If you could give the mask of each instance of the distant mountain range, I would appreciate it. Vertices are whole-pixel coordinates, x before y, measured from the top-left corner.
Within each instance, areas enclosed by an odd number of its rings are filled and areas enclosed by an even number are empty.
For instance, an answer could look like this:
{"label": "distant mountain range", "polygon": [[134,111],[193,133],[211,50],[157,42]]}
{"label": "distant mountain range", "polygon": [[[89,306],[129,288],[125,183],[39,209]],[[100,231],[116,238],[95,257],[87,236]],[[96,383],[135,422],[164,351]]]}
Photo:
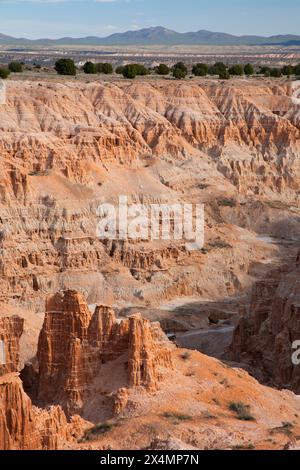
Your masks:
{"label": "distant mountain range", "polygon": [[109,45],[127,46],[132,45],[219,45],[223,46],[228,45],[280,45],[284,46],[295,45],[300,45],[300,35],[280,35],[268,37],[258,36],[236,36],[229,34],[202,30],[195,32],[180,33],[163,27],[153,27],[132,31],[128,31],[124,33],[117,33],[103,38],[92,36],[81,38],[64,37],[59,39],[43,39],[31,40],[23,38],[16,38],[6,35],[0,34],[0,45],[31,46],[80,45],[84,46]]}

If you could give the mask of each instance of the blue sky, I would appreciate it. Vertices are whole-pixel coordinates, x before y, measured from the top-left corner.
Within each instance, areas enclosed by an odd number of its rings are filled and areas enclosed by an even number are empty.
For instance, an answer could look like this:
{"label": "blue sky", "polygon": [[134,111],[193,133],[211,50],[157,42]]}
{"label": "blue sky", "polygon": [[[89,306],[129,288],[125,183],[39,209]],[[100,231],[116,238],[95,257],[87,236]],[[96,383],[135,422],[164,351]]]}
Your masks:
{"label": "blue sky", "polygon": [[181,32],[205,29],[241,35],[246,34],[255,34],[266,35],[291,33],[300,35],[300,0],[295,0],[0,0],[0,33],[31,38],[44,37],[56,38],[67,35],[76,37],[89,35],[106,36],[115,32],[121,32],[131,29],[139,29],[145,27],[161,25]]}

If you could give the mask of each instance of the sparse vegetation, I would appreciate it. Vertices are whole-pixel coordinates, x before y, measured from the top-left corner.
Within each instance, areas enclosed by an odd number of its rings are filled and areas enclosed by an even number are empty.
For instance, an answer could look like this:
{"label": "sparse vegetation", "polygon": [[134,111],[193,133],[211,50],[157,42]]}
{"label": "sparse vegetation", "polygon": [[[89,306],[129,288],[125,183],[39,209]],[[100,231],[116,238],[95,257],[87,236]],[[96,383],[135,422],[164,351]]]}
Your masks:
{"label": "sparse vegetation", "polygon": [[203,419],[211,420],[212,419],[217,419],[217,416],[216,416],[212,414],[208,411],[205,411],[202,416]]}
{"label": "sparse vegetation", "polygon": [[262,75],[265,75],[266,77],[266,73],[267,75],[270,71],[270,67],[266,66],[261,66],[259,71],[258,73]]}
{"label": "sparse vegetation", "polygon": [[160,75],[164,76],[169,75],[170,72],[170,68],[165,64],[160,64],[157,68],[156,66],[155,72],[159,75]]}
{"label": "sparse vegetation", "polygon": [[189,371],[191,372],[188,372],[184,375],[187,377],[194,377],[196,375],[194,371]]}
{"label": "sparse vegetation", "polygon": [[67,59],[60,59],[56,61],[55,65],[55,69],[59,75],[74,76],[76,75],[76,67],[74,62],[73,59],[65,58]]}
{"label": "sparse vegetation", "polygon": [[125,66],[118,66],[117,68],[116,66],[115,72],[116,74],[123,75],[124,67]]}
{"label": "sparse vegetation", "polygon": [[125,78],[129,79],[133,79],[136,78],[137,74],[137,72],[135,66],[132,64],[127,64],[123,69],[122,73],[124,77]]}
{"label": "sparse vegetation", "polygon": [[190,359],[191,357],[191,356],[190,352],[186,351],[185,352],[181,354],[181,358],[186,361]]}
{"label": "sparse vegetation", "polygon": [[82,442],[95,440],[101,435],[105,434],[109,432],[117,426],[117,423],[113,422],[104,422],[106,423],[101,423],[94,426],[93,427],[86,430],[83,436],[80,440]]}
{"label": "sparse vegetation", "polygon": [[23,67],[21,63],[16,61],[13,61],[9,63],[8,67],[10,71],[10,72],[17,73],[22,73],[23,71]]}
{"label": "sparse vegetation", "polygon": [[230,75],[228,71],[229,70],[223,70],[225,71],[221,71],[219,74],[219,79],[226,80],[230,79]]}
{"label": "sparse vegetation", "polygon": [[129,79],[133,79],[137,77],[135,76],[144,76],[149,74],[149,69],[147,69],[144,65],[140,64],[126,64],[128,65],[124,66],[122,73],[124,77],[125,78]]}
{"label": "sparse vegetation", "polygon": [[226,198],[220,198],[222,199],[218,199],[218,206],[223,207],[232,207],[230,208],[236,207],[236,201],[234,199]]}
{"label": "sparse vegetation", "polygon": [[226,388],[229,388],[230,386],[230,384],[227,378],[225,378],[220,381],[220,385],[222,385]]}
{"label": "sparse vegetation", "polygon": [[252,64],[249,63],[245,65],[244,70],[245,75],[250,76],[254,74],[254,68]]}
{"label": "sparse vegetation", "polygon": [[40,171],[33,171],[29,172],[29,176],[47,176],[49,175],[49,171],[47,170],[44,170]]}
{"label": "sparse vegetation", "polygon": [[294,67],[294,74],[298,76],[300,75],[300,64],[298,64],[298,65]]}
{"label": "sparse vegetation", "polygon": [[221,405],[219,400],[217,398],[213,398],[212,401],[218,406],[220,406]]}
{"label": "sparse vegetation", "polygon": [[228,249],[233,247],[225,241],[220,239],[221,240],[218,239],[214,240],[213,240],[208,243],[208,247],[211,249],[217,248],[218,249]]}
{"label": "sparse vegetation", "polygon": [[192,73],[196,76],[206,76],[208,73],[208,66],[206,64],[202,63],[199,63],[194,66],[193,65]]}
{"label": "sparse vegetation", "polygon": [[288,76],[290,76],[294,74],[294,67],[290,65],[286,65],[288,66],[284,66],[281,71],[283,75]]}
{"label": "sparse vegetation", "polygon": [[216,62],[213,66],[209,67],[208,73],[211,75],[216,75],[225,74],[227,71],[227,66],[222,62]]}
{"label": "sparse vegetation", "polygon": [[242,66],[240,65],[233,65],[233,66],[229,68],[229,74],[235,76],[240,76],[244,74],[244,70]]}
{"label": "sparse vegetation", "polygon": [[111,64],[109,63],[98,63],[96,64],[95,65],[96,73],[104,74],[108,75],[113,73],[113,68]]}
{"label": "sparse vegetation", "polygon": [[281,69],[277,68],[274,68],[270,70],[270,76],[274,78],[280,78],[282,75]]}
{"label": "sparse vegetation", "polygon": [[95,64],[89,61],[85,63],[83,67],[84,73],[89,74],[94,74],[96,73],[96,69]]}
{"label": "sparse vegetation", "polygon": [[173,77],[177,79],[183,79],[187,76],[188,72],[187,68],[183,62],[179,62],[175,64],[173,68]]}
{"label": "sparse vegetation", "polygon": [[175,412],[165,412],[162,416],[168,419],[174,419],[180,421],[188,421],[193,419],[192,416]]}
{"label": "sparse vegetation", "polygon": [[293,435],[293,431],[292,433],[294,427],[293,423],[289,422],[282,422],[282,426],[277,427],[270,430],[270,433],[273,434],[279,433],[287,436],[290,437]]}
{"label": "sparse vegetation", "polygon": [[0,68],[0,78],[3,79],[7,79],[10,74],[10,70],[5,68]]}
{"label": "sparse vegetation", "polygon": [[248,443],[250,444],[240,444],[233,447],[232,446],[232,450],[240,451],[243,450],[254,450],[255,448],[254,444],[252,443]]}
{"label": "sparse vegetation", "polygon": [[245,404],[241,402],[231,402],[229,405],[230,412],[231,411],[235,413],[236,413],[238,419],[244,421],[255,421],[255,418],[251,415],[250,410],[250,406]]}

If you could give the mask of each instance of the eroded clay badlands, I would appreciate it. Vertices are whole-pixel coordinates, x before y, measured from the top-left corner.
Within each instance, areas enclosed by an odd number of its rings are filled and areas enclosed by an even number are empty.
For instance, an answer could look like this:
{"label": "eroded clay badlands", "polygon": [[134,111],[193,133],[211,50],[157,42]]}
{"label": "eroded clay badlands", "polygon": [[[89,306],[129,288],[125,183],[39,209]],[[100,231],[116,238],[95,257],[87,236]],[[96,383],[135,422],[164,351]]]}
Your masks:
{"label": "eroded clay badlands", "polygon": [[[0,368],[0,449],[223,449],[246,448],[269,449],[297,448],[300,431],[300,367],[292,363],[293,343],[300,339],[299,303],[300,153],[300,106],[292,98],[291,81],[269,79],[172,81],[145,78],[136,81],[86,82],[77,80],[7,81],[7,100],[0,110],[0,338],[5,348],[5,362]],[[131,203],[205,203],[205,244],[202,250],[188,251],[184,241],[100,240],[96,232],[98,206],[103,203],[117,204],[120,195],[126,195]]]}

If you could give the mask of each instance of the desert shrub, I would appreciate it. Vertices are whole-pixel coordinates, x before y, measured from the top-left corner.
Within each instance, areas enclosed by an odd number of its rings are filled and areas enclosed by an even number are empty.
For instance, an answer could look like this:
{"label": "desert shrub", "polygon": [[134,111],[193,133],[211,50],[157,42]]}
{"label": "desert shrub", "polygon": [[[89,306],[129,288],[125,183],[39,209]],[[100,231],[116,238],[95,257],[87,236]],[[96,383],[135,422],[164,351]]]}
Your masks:
{"label": "desert shrub", "polygon": [[67,59],[60,59],[56,61],[55,65],[55,69],[59,75],[63,75],[74,76],[76,75],[76,67],[74,62],[73,59],[65,58]]}
{"label": "desert shrub", "polygon": [[222,199],[218,199],[218,206],[229,207],[236,207],[236,201],[234,199],[220,198]]}
{"label": "desert shrub", "polygon": [[95,64],[89,61],[85,63],[83,67],[84,73],[89,74],[95,74],[96,72],[96,68]]}
{"label": "desert shrub", "polygon": [[173,77],[179,80],[185,78],[187,74],[187,72],[185,72],[181,69],[175,68],[173,70]]}
{"label": "desert shrub", "polygon": [[187,75],[188,71],[187,68],[183,62],[179,62],[175,64],[173,68],[173,77],[177,79],[184,79]]}
{"label": "desert shrub", "polygon": [[244,73],[248,76],[250,76],[254,74],[254,68],[252,64],[249,63],[244,66]]}
{"label": "desert shrub", "polygon": [[186,351],[183,353],[182,353],[181,357],[183,360],[187,360],[190,359],[191,355],[190,352]]}
{"label": "desert shrub", "polygon": [[270,70],[270,76],[274,78],[280,78],[282,76],[281,69],[277,68],[274,68]]}
{"label": "desert shrub", "polygon": [[271,434],[279,433],[282,434],[286,435],[289,437],[291,437],[293,435],[293,431],[292,433],[294,427],[293,423],[287,422],[283,422],[281,426],[271,429]]}
{"label": "desert shrub", "polygon": [[184,79],[187,75],[188,71],[187,68],[183,62],[179,62],[175,64],[172,71],[173,77],[177,79]]}
{"label": "desert shrub", "polygon": [[286,76],[290,76],[294,74],[294,67],[290,65],[286,65],[288,66],[284,66],[281,70],[282,75]]}
{"label": "desert shrub", "polygon": [[233,65],[233,66],[229,68],[229,74],[235,76],[240,76],[244,74],[244,70],[242,66],[237,64],[238,65]]}
{"label": "desert shrub", "polygon": [[91,428],[87,429],[84,433],[83,437],[81,439],[82,442],[96,440],[99,436],[107,433],[111,431],[117,424],[115,423],[110,423],[106,422],[106,423],[97,424]]}
{"label": "desert shrub", "polygon": [[5,79],[9,77],[8,76],[10,75],[10,70],[5,68],[0,68],[0,77],[1,79]]}
{"label": "desert shrub", "polygon": [[16,61],[14,61],[9,63],[8,67],[11,73],[12,72],[17,73],[21,73],[23,71],[23,67],[21,63]]}
{"label": "desert shrub", "polygon": [[299,64],[295,66],[294,69],[294,74],[298,76],[300,75],[300,64]]}
{"label": "desert shrub", "polygon": [[221,71],[219,74],[219,79],[226,80],[230,79],[230,74],[228,70],[224,70],[226,71]]}
{"label": "desert shrub", "polygon": [[229,404],[229,409],[234,412],[237,416],[239,420],[248,421],[254,421],[255,419],[251,414],[249,405],[247,405],[241,402],[233,402]]}
{"label": "desert shrub", "polygon": [[192,73],[196,76],[206,76],[208,73],[208,67],[207,65],[202,63],[199,63],[193,66]]}
{"label": "desert shrub", "polygon": [[165,64],[160,64],[157,68],[156,66],[155,72],[159,75],[169,75],[170,71],[169,67]]}
{"label": "desert shrub", "polygon": [[180,69],[175,68],[174,70],[173,68],[173,77],[179,80],[182,79],[184,79],[186,77],[187,73]]}
{"label": "desert shrub", "polygon": [[137,76],[144,76],[148,74],[149,74],[149,69],[147,69],[144,65],[140,64],[129,64],[125,66],[124,67],[122,73],[125,78],[133,79]]}
{"label": "desert shrub", "polygon": [[181,421],[188,421],[194,419],[189,415],[183,414],[175,412],[167,412],[163,414],[163,418],[164,417],[168,419],[173,419]]}
{"label": "desert shrub", "polygon": [[209,66],[208,69],[208,74],[211,75],[218,75],[216,68],[212,65],[213,66]]}
{"label": "desert shrub", "polygon": [[124,77],[124,78],[133,79],[137,76],[137,71],[135,66],[133,65],[135,64],[128,64],[123,68],[123,72],[122,73]]}
{"label": "desert shrub", "polygon": [[96,71],[96,73],[111,74],[113,73],[113,68],[111,64],[109,63],[98,63],[95,65]]}
{"label": "desert shrub", "polygon": [[244,444],[236,445],[233,447],[232,446],[232,450],[240,451],[241,450],[254,450],[255,448],[254,444],[252,443],[248,443],[250,444],[242,445]]}
{"label": "desert shrub", "polygon": [[225,73],[227,70],[227,66],[222,62],[216,62],[214,65],[208,68],[208,73],[211,75],[218,75],[221,73]]}
{"label": "desert shrub", "polygon": [[118,66],[117,68],[116,66],[115,73],[121,75],[122,75],[124,70],[124,66]]}
{"label": "desert shrub", "polygon": [[135,66],[137,75],[141,76],[145,76],[149,74],[149,69],[147,68],[142,64],[132,64]]}
{"label": "desert shrub", "polygon": [[261,66],[259,72],[259,74],[265,75],[271,72],[269,71],[271,70],[270,67],[266,66]]}
{"label": "desert shrub", "polygon": [[186,72],[187,72],[187,68],[185,64],[183,62],[179,62],[174,65],[174,69],[177,68],[175,69],[180,69]]}

